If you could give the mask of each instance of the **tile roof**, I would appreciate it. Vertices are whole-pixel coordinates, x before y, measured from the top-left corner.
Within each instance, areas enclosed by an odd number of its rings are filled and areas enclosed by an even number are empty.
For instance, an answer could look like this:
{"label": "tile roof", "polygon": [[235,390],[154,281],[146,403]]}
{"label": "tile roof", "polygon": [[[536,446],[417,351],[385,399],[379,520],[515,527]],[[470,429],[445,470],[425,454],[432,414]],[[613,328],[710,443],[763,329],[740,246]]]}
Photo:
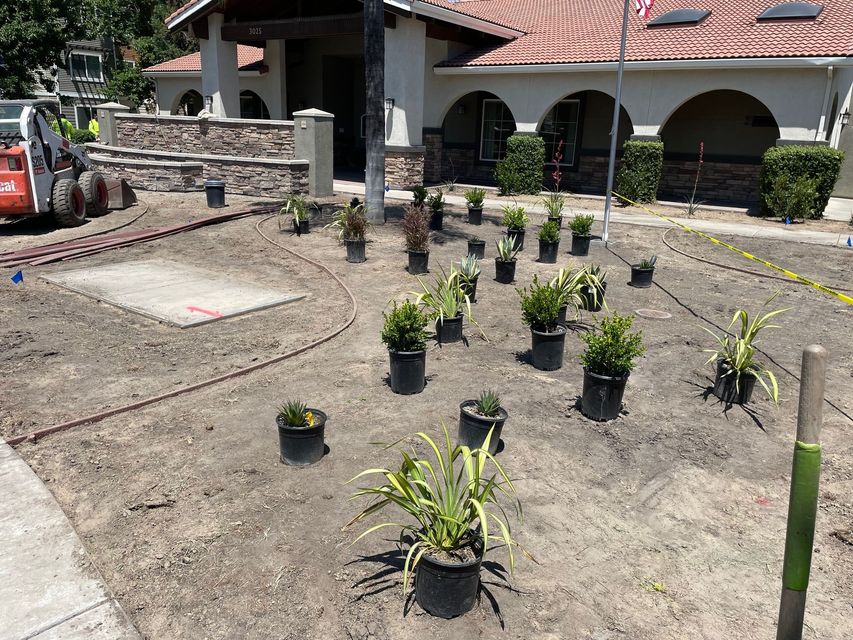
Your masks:
{"label": "tile roof", "polygon": [[[200,52],[196,52],[143,69],[144,72],[201,72],[202,66]],[[237,50],[238,70],[249,70],[260,65],[263,61],[264,49],[252,46],[237,44]]]}

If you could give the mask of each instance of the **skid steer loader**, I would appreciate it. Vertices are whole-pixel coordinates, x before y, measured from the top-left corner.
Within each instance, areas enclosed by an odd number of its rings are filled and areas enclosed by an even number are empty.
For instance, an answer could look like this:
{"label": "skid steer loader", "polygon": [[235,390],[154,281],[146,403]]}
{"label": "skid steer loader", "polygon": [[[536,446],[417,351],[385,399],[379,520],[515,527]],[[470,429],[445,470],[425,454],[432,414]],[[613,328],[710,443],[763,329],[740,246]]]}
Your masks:
{"label": "skid steer loader", "polygon": [[0,218],[45,214],[50,213],[60,226],[75,227],[83,224],[87,217],[107,214],[109,198],[107,185],[101,174],[93,170],[92,163],[83,147],[72,143],[58,132],[63,129],[59,122],[56,103],[46,100],[13,100],[0,102]]}

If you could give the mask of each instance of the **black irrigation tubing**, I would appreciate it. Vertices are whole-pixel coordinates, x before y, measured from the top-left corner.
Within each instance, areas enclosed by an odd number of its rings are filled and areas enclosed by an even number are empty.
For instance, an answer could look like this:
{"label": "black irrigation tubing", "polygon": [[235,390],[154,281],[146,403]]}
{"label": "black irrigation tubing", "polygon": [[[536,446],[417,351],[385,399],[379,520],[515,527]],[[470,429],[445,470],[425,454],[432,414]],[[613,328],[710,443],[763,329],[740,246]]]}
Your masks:
{"label": "black irrigation tubing", "polygon": [[355,320],[358,310],[357,300],[345,283],[326,266],[291,249],[277,242],[265,234],[261,229],[261,224],[277,216],[273,214],[261,219],[255,226],[256,231],[265,240],[304,261],[325,271],[337,282],[350,298],[352,309],[350,316],[340,327],[308,344],[261,362],[212,378],[132,403],[66,422],[6,440],[6,444],[13,446],[26,441],[36,441],[48,435],[83,425],[99,422],[109,417],[133,411],[169,399],[239,377],[294,357],[333,339],[351,326]]}

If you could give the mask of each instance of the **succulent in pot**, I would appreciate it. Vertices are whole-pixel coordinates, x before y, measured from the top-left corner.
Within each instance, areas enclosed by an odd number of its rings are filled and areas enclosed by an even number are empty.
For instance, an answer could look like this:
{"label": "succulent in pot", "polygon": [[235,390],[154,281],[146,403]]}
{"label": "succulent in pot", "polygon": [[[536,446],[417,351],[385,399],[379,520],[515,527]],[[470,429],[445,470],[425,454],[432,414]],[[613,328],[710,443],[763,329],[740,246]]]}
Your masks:
{"label": "succulent in pot", "polygon": [[431,212],[430,223],[430,229],[435,230],[443,230],[443,209],[445,203],[442,188],[437,188],[434,193],[428,196],[426,203]]}
{"label": "succulent in pot", "polygon": [[466,191],[464,195],[467,203],[468,211],[468,223],[476,225],[481,225],[482,221],[482,217],[483,205],[486,193],[485,189],[479,188],[473,188]]}
{"label": "succulent in pot", "polygon": [[303,402],[294,400],[284,403],[278,410],[276,418],[278,430],[280,459],[283,463],[295,466],[304,466],[312,464],[320,460],[325,452],[324,433],[327,416],[323,411],[309,407]]}
{"label": "succulent in pot", "polygon": [[542,204],[546,211],[548,217],[548,221],[557,223],[558,227],[562,227],[562,214],[565,203],[565,195],[558,188],[548,192],[548,195],[541,199]]}
{"label": "succulent in pot", "polygon": [[[778,295],[778,291],[763,304],[758,314],[751,318],[745,309],[737,309],[725,333],[719,336],[702,326],[718,343],[717,349],[704,349],[711,354],[706,364],[715,363],[716,375],[713,392],[716,397],[727,404],[746,404],[750,401],[756,381],[760,384],[773,402],[778,404],[778,384],[774,373],[765,365],[755,358],[756,348],[755,343],[760,332],[765,329],[780,328],[779,325],[771,324],[771,319],[789,310],[782,309],[766,312],[763,311]],[[732,335],[730,330],[739,323],[739,332]]]}
{"label": "succulent in pot", "polygon": [[285,206],[280,209],[278,217],[279,230],[282,231],[282,217],[290,216],[292,227],[297,236],[309,233],[310,229],[309,209],[316,204],[309,206],[304,197],[296,195],[292,195],[287,199]]}
{"label": "succulent in pot", "polygon": [[560,227],[556,222],[548,221],[540,229],[538,233],[539,245],[539,262],[544,263],[556,263],[560,239]]}
{"label": "succulent in pot", "polygon": [[471,301],[463,286],[463,280],[460,272],[451,266],[449,274],[441,270],[441,275],[437,275],[432,286],[427,285],[422,279],[418,278],[422,291],[411,293],[417,297],[416,301],[425,311],[428,317],[435,322],[436,335],[440,343],[447,343],[461,341],[463,333],[463,319],[467,316],[469,323],[478,326],[471,313]]}
{"label": "succulent in pot", "polygon": [[640,262],[631,266],[631,278],[630,285],[637,288],[648,288],[652,286],[654,272],[656,265],[657,258],[653,255],[648,259],[644,259]]}
{"label": "succulent in pot", "polygon": [[512,239],[508,237],[504,237],[496,241],[497,255],[495,259],[496,274],[495,278],[498,283],[509,284],[513,282],[516,270],[517,256],[518,251]]}
{"label": "succulent in pot", "polygon": [[429,251],[429,214],[422,208],[407,204],[402,222],[405,245],[408,253],[408,272],[415,275],[426,273],[428,269]]}
{"label": "succulent in pot", "polygon": [[401,522],[399,517],[370,526],[356,538],[355,542],[372,533],[391,527],[400,530],[400,540],[409,544],[403,567],[403,594],[405,598],[413,571],[415,575],[415,600],[430,615],[446,618],[462,615],[474,606],[479,588],[480,567],[484,556],[495,541],[507,551],[509,572],[514,572],[516,546],[525,556],[531,556],[514,540],[507,512],[513,508],[520,522],[522,511],[512,482],[502,466],[488,451],[489,437],[483,448],[473,450],[463,444],[452,445],[447,429],[443,424],[444,442],[437,442],[423,431],[412,437],[421,444],[429,457],[418,456],[414,447],[401,449],[402,462],[398,469],[388,468],[367,469],[353,478],[351,483],[370,476],[381,476],[381,484],[359,488],[353,496],[372,498],[371,502],[344,527],[350,527],[389,507],[401,511],[412,522]]}
{"label": "succulent in pot", "polygon": [[569,225],[572,232],[572,244],[571,253],[575,256],[584,256],[588,255],[591,237],[591,231],[594,220],[593,214],[576,214],[572,219]]}
{"label": "succulent in pot", "polygon": [[370,225],[365,214],[364,205],[358,203],[354,206],[350,204],[342,208],[334,214],[332,222],[324,228],[336,230],[339,242],[345,244],[347,251],[347,261],[353,263],[360,263],[366,261],[366,233]]}
{"label": "succulent in pot", "polygon": [[400,306],[394,301],[391,313],[383,313],[384,322],[381,337],[389,352],[390,364],[390,387],[394,393],[406,395],[420,393],[425,387],[426,342],[427,336],[425,329],[430,319],[416,305],[407,299]]}
{"label": "succulent in pot", "polygon": [[504,215],[501,223],[507,228],[507,236],[512,239],[517,250],[519,251],[523,250],[525,233],[525,230],[529,222],[529,218],[526,213],[524,207],[516,205],[505,205],[503,208]]}
{"label": "succulent in pot", "polygon": [[468,246],[468,255],[474,256],[481,260],[485,257],[485,240],[475,236],[476,237],[469,238],[467,242]]}
{"label": "succulent in pot", "polygon": [[625,387],[629,376],[635,365],[635,360],[645,352],[641,332],[630,333],[634,317],[630,315],[622,316],[615,313],[602,319],[597,330],[582,334],[581,338],[586,344],[586,350],[581,356],[581,361],[584,367],[584,377],[581,404],[581,411],[585,416],[598,421],[604,421],[617,418],[621,410]]}
{"label": "succulent in pot", "polygon": [[[460,413],[457,442],[472,449],[487,448],[490,454],[496,455],[503,427],[509,415],[502,406],[500,397],[494,392],[490,390],[483,390],[477,400],[465,400],[460,405]],[[487,436],[490,444],[485,445]]]}
{"label": "succulent in pot", "polygon": [[464,292],[472,303],[476,302],[476,293],[479,277],[481,273],[480,260],[475,256],[470,254],[460,261],[459,271],[462,288]]}
{"label": "succulent in pot", "polygon": [[413,198],[412,205],[422,209],[429,195],[428,191],[424,186],[419,185],[412,188]]}
{"label": "succulent in pot", "polygon": [[607,303],[605,298],[607,285],[606,279],[607,273],[601,270],[600,265],[589,264],[584,267],[584,277],[581,285],[582,307],[585,311],[597,312],[603,308],[608,309]]}
{"label": "succulent in pot", "polygon": [[521,299],[522,319],[530,328],[532,344],[531,357],[533,366],[538,369],[548,371],[558,369],[562,367],[566,333],[566,327],[559,324],[558,319],[562,298],[560,291],[549,284],[541,284],[535,275],[529,288],[517,289]]}

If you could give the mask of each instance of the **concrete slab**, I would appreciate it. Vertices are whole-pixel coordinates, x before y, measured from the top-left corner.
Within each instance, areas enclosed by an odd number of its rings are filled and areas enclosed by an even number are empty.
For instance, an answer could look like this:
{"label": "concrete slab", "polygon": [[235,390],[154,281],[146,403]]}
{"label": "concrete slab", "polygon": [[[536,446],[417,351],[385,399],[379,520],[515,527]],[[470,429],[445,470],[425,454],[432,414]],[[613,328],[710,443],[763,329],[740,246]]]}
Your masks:
{"label": "concrete slab", "polygon": [[[6,443],[0,443],[0,485],[3,489],[0,507],[0,595],[0,640],[27,640],[33,638],[77,638],[71,630],[111,630],[109,638],[139,638],[137,633],[113,598],[85,551],[81,542],[53,496],[26,463]],[[101,637],[93,633],[79,637]]]}
{"label": "concrete slab", "polygon": [[186,328],[280,305],[303,298],[304,294],[285,293],[228,278],[205,270],[169,261],[135,261],[60,272],[41,277],[46,281],[109,304],[177,327]]}

